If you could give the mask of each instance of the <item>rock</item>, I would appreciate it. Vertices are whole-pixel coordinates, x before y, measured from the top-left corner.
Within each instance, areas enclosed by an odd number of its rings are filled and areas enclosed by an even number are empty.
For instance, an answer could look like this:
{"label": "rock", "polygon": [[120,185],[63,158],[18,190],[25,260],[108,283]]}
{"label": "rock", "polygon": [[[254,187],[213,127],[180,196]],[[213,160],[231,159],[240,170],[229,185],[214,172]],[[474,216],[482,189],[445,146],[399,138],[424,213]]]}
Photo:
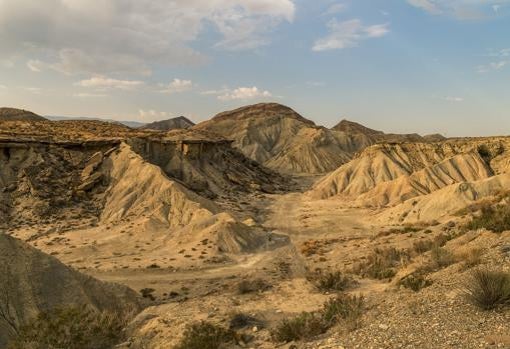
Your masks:
{"label": "rock", "polygon": [[104,174],[100,173],[95,173],[85,179],[83,183],[77,188],[77,192],[82,191],[87,191],[91,189],[98,183],[102,180]]}
{"label": "rock", "polygon": [[389,328],[389,326],[384,324],[380,324],[379,327],[379,329],[384,330],[388,330]]}
{"label": "rock", "polygon": [[97,152],[89,159],[86,165],[81,174],[82,180],[83,180],[91,176],[94,171],[100,166],[103,160],[103,153],[101,152]]}

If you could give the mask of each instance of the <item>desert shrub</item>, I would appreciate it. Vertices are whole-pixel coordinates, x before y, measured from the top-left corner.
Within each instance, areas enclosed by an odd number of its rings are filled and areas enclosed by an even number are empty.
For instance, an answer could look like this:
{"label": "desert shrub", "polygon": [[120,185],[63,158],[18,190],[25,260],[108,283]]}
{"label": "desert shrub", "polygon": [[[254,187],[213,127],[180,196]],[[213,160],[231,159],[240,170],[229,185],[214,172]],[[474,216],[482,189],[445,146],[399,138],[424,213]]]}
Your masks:
{"label": "desert shrub", "polygon": [[89,306],[75,306],[41,313],[34,319],[21,329],[18,336],[9,344],[8,349],[59,349],[63,348],[70,349],[105,349],[112,348],[123,340],[123,329],[129,321],[130,315],[105,311],[99,311]]}
{"label": "desert shrub", "polygon": [[361,263],[355,267],[354,272],[364,277],[368,277],[376,279],[388,279],[393,277],[396,273],[396,268],[409,260],[409,255],[407,251],[403,251],[392,248],[385,249],[376,249],[372,254],[368,256],[367,260]]}
{"label": "desert shrub", "polygon": [[413,243],[413,251],[418,254],[422,254],[431,250],[434,245],[434,242],[431,240],[421,240]]}
{"label": "desert shrub", "polygon": [[454,263],[455,262],[455,258],[453,254],[448,250],[442,247],[435,246],[431,251],[431,257],[432,265],[435,269],[439,269],[444,268]]}
{"label": "desert shrub", "polygon": [[354,296],[341,294],[325,302],[320,312],[304,312],[292,318],[281,321],[272,331],[273,340],[280,342],[286,342],[304,340],[308,340],[313,338],[328,331],[328,329],[338,324],[342,324],[349,330],[356,329],[359,325],[359,321],[363,313],[365,301],[363,296]]}
{"label": "desert shrub", "polygon": [[320,314],[316,313],[304,312],[292,318],[283,320],[273,329],[272,334],[273,339],[278,342],[287,342],[310,339],[324,333],[328,330],[328,325]]}
{"label": "desert shrub", "polygon": [[311,282],[322,292],[337,291],[343,291],[355,284],[354,280],[351,277],[344,275],[339,271],[335,271],[333,272],[330,271],[326,272],[318,272],[308,277]]}
{"label": "desert shrub", "polygon": [[471,268],[476,266],[480,264],[484,251],[482,248],[473,248],[460,256],[461,259],[464,263],[465,268]]}
{"label": "desert shrub", "polygon": [[486,229],[496,233],[500,233],[505,231],[510,230],[510,205],[506,205],[488,206],[483,206],[479,215],[473,217],[471,221],[465,225],[466,230],[471,230]]}
{"label": "desert shrub", "polygon": [[330,326],[338,323],[342,323],[350,330],[357,328],[359,325],[359,320],[363,313],[365,300],[363,296],[354,296],[343,294],[331,299],[325,303],[321,312],[323,320]]}
{"label": "desert shrub", "polygon": [[473,271],[465,286],[465,293],[469,302],[485,310],[490,310],[502,305],[510,305],[510,273],[506,273],[501,271],[493,271],[485,269],[480,269]]}
{"label": "desert shrub", "polygon": [[253,280],[244,280],[240,281],[237,285],[237,290],[239,294],[246,294],[250,293],[261,292],[267,290],[272,287],[267,282],[261,279],[255,279]]}
{"label": "desert shrub", "polygon": [[399,281],[399,285],[412,290],[415,292],[417,292],[426,287],[430,286],[432,283],[432,281],[428,280],[423,274],[419,272],[415,272],[403,278]]}
{"label": "desert shrub", "polygon": [[433,246],[441,247],[445,246],[448,241],[452,240],[453,236],[449,234],[442,234],[442,233],[440,234],[434,238],[433,242]]}
{"label": "desert shrub", "polygon": [[233,314],[230,320],[229,325],[229,329],[233,330],[244,329],[242,328],[257,326],[255,327],[261,328],[265,327],[265,323],[262,321],[252,316],[246,314],[240,313],[235,313],[237,314]]}
{"label": "desert shrub", "polygon": [[217,349],[225,344],[235,342],[235,332],[213,324],[203,321],[188,325],[179,344],[173,348],[176,349],[202,349],[206,348],[211,349]]}
{"label": "desert shrub", "polygon": [[155,298],[153,294],[155,291],[155,289],[151,288],[144,288],[140,290],[140,294],[141,294],[143,298],[147,298],[153,301],[155,300]]}

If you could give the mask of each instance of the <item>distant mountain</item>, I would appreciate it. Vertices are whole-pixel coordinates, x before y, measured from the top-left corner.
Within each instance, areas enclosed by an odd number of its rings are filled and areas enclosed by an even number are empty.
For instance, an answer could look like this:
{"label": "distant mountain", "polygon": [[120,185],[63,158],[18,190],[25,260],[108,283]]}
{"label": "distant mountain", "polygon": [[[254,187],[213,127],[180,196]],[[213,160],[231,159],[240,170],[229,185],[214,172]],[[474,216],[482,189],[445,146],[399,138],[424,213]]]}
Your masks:
{"label": "distant mountain", "polygon": [[139,128],[147,124],[145,123],[134,121],[121,121],[110,119],[106,119],[94,117],[77,117],[55,116],[46,116],[47,119],[55,121],[70,120],[77,120],[98,121],[109,122],[111,123],[120,124],[133,128]]}
{"label": "distant mountain", "polygon": [[348,133],[361,133],[367,135],[380,135],[384,134],[384,132],[368,128],[358,123],[343,119],[342,121],[332,128],[332,130],[340,131]]}
{"label": "distant mountain", "polygon": [[196,124],[183,116],[178,117],[166,120],[157,121],[149,124],[144,125],[139,128],[146,130],[150,130],[167,131],[177,129],[187,129],[194,126]]}
{"label": "distant mountain", "polygon": [[370,145],[365,136],[359,136],[351,137],[348,133],[330,130],[317,125],[312,121],[305,118],[289,107],[275,103],[264,103],[244,107],[234,110],[221,113],[209,120],[196,125],[195,129],[205,130],[219,134],[234,141],[234,145],[250,158],[272,169],[287,173],[298,173],[315,174],[328,172],[334,170],[351,159],[352,153]]}
{"label": "distant mountain", "polygon": [[403,134],[385,133],[381,131],[372,129],[355,122],[343,119],[342,121],[332,128],[332,130],[337,131],[344,132],[351,135],[358,134],[368,137],[372,142],[377,143],[383,142],[388,143],[415,142],[437,142],[445,140],[447,139],[443,135],[437,134],[422,136],[416,133],[408,134]]}
{"label": "distant mountain", "polygon": [[20,109],[3,107],[4,108],[0,108],[0,121],[4,120],[7,121],[42,121],[46,120],[45,118],[36,114],[32,112]]}

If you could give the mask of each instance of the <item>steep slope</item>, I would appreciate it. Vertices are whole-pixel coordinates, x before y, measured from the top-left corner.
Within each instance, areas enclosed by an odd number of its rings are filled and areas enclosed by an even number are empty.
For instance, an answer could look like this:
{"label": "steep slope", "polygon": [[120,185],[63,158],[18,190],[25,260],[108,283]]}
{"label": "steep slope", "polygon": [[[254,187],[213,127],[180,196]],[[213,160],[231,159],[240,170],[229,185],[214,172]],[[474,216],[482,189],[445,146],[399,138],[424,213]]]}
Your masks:
{"label": "steep slope", "polygon": [[167,131],[177,129],[186,129],[191,127],[195,125],[192,121],[183,116],[175,118],[153,122],[140,127],[140,129],[152,130],[163,131]]}
{"label": "steep slope", "polygon": [[438,163],[457,154],[458,151],[454,145],[446,143],[442,144],[426,143],[403,143],[401,144],[378,144],[364,150],[351,161],[342,166],[315,184],[309,193],[314,198],[324,199],[338,195],[355,197],[372,189],[381,183],[394,180]]}
{"label": "steep slope", "polygon": [[217,133],[234,140],[234,146],[241,150],[245,155],[258,162],[276,170],[289,173],[306,173],[310,174],[327,172],[336,168],[350,159],[351,153],[369,144],[369,140],[362,136],[351,136],[343,132],[332,131],[325,128],[316,126],[312,121],[306,119],[291,109],[276,103],[253,105],[222,113],[217,115],[210,120],[199,124],[193,128],[200,130],[205,130]]}
{"label": "steep slope", "polygon": [[383,211],[378,217],[379,221],[392,224],[424,222],[430,222],[452,214],[479,200],[496,195],[508,190],[510,186],[510,174],[502,174],[477,181],[453,184],[430,194],[419,197]]}
{"label": "steep slope", "polygon": [[477,152],[470,152],[472,153],[460,154],[447,159],[437,164],[398,178],[392,181],[381,183],[371,190],[358,197],[356,201],[359,205],[368,206],[380,206],[395,205],[407,200],[423,195],[429,194],[435,191],[456,183],[475,181],[487,178],[493,175],[491,170]]}
{"label": "steep slope", "polygon": [[55,258],[41,252],[18,240],[1,233],[0,235],[0,347],[4,348],[9,337],[14,334],[14,328],[18,328],[41,311],[45,311],[60,307],[74,305],[89,305],[101,310],[119,310],[131,308],[140,309],[136,293],[124,286],[101,282],[91,277],[83,275],[61,263]]}
{"label": "steep slope", "polygon": [[43,121],[47,119],[32,112],[24,110],[19,109],[2,107],[0,110],[0,121]]}
{"label": "steep slope", "polygon": [[[288,242],[286,238],[270,234],[261,228],[247,226],[230,214],[223,211],[218,205],[188,189],[184,185],[169,177],[160,167],[146,161],[124,142],[117,150],[108,155],[93,173],[101,173],[108,181],[109,185],[106,191],[100,218],[96,226],[67,232],[64,239],[57,233],[48,233],[36,241],[46,252],[58,254],[62,261],[81,268],[93,268],[97,270],[116,268],[143,268],[152,264],[164,268],[176,268],[180,269],[199,268],[222,261],[228,261],[237,254],[278,247]],[[92,257],[96,262],[93,266],[89,263]],[[73,246],[66,254],[61,252]]]}
{"label": "steep slope", "polygon": [[232,142],[214,134],[205,131],[190,129],[192,130],[172,130],[161,136],[156,137],[134,138],[127,141],[133,149],[147,161],[156,165],[163,169],[167,175],[183,183],[189,188],[204,196],[211,198],[224,197],[259,191],[272,193],[283,190],[289,186],[289,180],[271,170],[248,158],[236,149],[232,148]]}
{"label": "steep slope", "polygon": [[25,225],[31,226],[42,232],[47,225],[58,225],[59,229],[76,225],[89,224],[97,219],[97,213],[102,205],[102,196],[106,188],[105,184],[106,178],[98,175],[92,176],[90,169],[100,164],[103,154],[115,148],[119,142],[114,141],[94,142],[90,143],[86,142],[80,144],[66,143],[27,142],[14,140],[0,140],[0,229],[15,228]]}

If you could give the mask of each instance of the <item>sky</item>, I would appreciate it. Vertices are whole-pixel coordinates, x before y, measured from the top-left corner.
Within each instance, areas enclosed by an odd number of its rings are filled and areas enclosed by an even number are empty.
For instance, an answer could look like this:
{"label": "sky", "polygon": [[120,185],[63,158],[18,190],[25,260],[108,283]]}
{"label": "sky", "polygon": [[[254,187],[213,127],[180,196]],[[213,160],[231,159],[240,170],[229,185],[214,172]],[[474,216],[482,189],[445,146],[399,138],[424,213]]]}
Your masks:
{"label": "sky", "polygon": [[203,121],[222,111],[260,102],[275,102],[287,105],[318,124],[330,127],[345,118],[388,132],[441,133],[448,136],[510,135],[510,0],[172,0],[0,0],[0,105],[28,109],[42,115],[99,117],[146,122],[184,115],[196,122]]}

